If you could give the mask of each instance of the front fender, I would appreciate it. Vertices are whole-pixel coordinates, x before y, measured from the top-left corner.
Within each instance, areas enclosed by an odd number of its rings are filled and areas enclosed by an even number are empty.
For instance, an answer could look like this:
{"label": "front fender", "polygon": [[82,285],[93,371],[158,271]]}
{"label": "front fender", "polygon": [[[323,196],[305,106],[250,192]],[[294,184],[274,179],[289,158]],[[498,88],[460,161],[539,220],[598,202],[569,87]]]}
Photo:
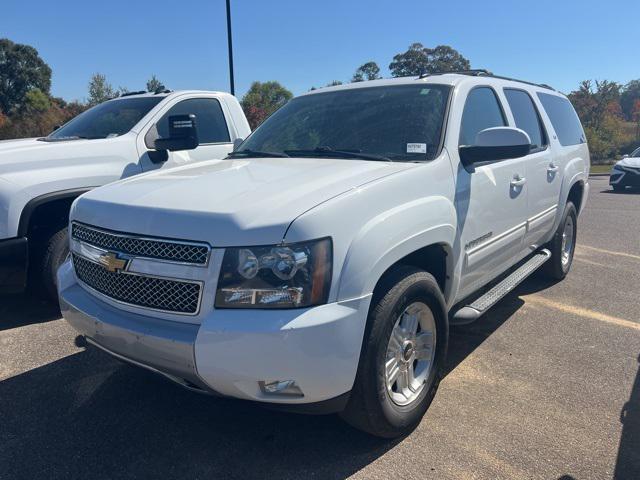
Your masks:
{"label": "front fender", "polygon": [[[427,246],[435,244],[443,245],[445,251],[450,252],[455,238],[456,213],[452,203],[445,197],[438,196],[421,198],[395,207],[379,214],[364,224],[354,237],[348,249],[341,271],[338,298],[342,299],[357,298],[371,294],[380,278],[387,269],[404,257],[415,251]],[[448,260],[447,269],[451,272]],[[445,292],[446,297],[451,292]],[[449,254],[448,259],[453,257]]]}

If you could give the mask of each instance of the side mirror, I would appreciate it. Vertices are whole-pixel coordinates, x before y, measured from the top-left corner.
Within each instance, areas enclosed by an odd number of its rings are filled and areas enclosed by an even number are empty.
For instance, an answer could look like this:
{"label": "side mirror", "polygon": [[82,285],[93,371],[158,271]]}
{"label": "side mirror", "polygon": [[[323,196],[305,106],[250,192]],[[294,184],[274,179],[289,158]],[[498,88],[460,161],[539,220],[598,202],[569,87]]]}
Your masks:
{"label": "side mirror", "polygon": [[196,123],[196,116],[192,114],[188,115],[174,115],[168,117],[169,127],[169,137],[156,139],[154,145],[156,150],[172,151],[191,150],[197,148],[199,144]]}
{"label": "side mirror", "polygon": [[531,149],[531,140],[527,133],[521,129],[509,127],[496,127],[483,130],[478,133],[474,145],[464,145],[459,147],[459,153],[461,162],[467,169],[472,170],[477,166],[505,159],[519,158],[528,154]]}
{"label": "side mirror", "polygon": [[236,151],[240,145],[244,142],[244,139],[242,138],[236,138],[233,143],[233,151]]}
{"label": "side mirror", "polygon": [[629,158],[629,154],[624,154],[623,156],[622,154],[622,159],[624,159]]}

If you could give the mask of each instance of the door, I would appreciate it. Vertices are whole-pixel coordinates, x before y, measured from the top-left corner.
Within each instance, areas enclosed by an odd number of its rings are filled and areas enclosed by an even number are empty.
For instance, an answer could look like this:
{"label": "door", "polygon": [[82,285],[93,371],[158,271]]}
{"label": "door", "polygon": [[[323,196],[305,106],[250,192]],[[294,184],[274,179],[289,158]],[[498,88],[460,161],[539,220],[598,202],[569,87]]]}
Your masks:
{"label": "door", "polygon": [[527,231],[525,239],[525,244],[533,249],[538,247],[543,242],[548,239],[548,234],[553,227],[557,212],[561,183],[561,166],[558,161],[554,161],[547,133],[536,105],[530,94],[526,90],[511,88],[505,88],[504,93],[515,122],[515,126],[527,132],[533,146],[530,154],[526,158],[528,196]]}
{"label": "door", "polygon": [[[467,296],[517,262],[523,255],[523,241],[526,230],[527,206],[527,178],[526,161],[522,158],[493,162],[476,168],[473,172],[467,170],[459,163],[457,176],[455,201],[458,217],[460,257],[462,261],[459,297]],[[475,87],[468,94],[462,115],[460,130],[459,145],[473,145],[478,132],[487,128],[508,125],[501,103],[495,91],[489,87]]]}
{"label": "door", "polygon": [[[180,101],[168,109],[148,131],[144,136],[142,166],[145,171],[160,168],[169,168],[193,162],[216,159],[221,159],[227,156],[233,149],[230,133],[220,101],[212,97],[204,97],[200,98],[189,98]],[[160,163],[154,163],[149,156],[148,152],[153,149],[155,139],[168,136],[168,117],[174,115],[184,115],[193,113],[196,117],[196,124],[198,132],[199,146],[193,150],[169,152],[167,161]]]}

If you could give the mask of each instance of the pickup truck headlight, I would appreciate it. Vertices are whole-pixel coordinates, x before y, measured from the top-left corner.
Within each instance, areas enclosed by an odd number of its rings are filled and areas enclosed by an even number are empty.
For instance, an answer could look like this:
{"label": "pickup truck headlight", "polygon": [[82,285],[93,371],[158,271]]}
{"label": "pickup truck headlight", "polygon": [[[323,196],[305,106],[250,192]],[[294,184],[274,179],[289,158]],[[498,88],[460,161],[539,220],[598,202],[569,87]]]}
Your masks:
{"label": "pickup truck headlight", "polygon": [[264,309],[301,308],[326,303],[330,289],[332,270],[332,244],[329,238],[319,240],[285,245],[235,248],[228,248],[225,252],[219,277],[215,303],[216,308],[245,308]]}

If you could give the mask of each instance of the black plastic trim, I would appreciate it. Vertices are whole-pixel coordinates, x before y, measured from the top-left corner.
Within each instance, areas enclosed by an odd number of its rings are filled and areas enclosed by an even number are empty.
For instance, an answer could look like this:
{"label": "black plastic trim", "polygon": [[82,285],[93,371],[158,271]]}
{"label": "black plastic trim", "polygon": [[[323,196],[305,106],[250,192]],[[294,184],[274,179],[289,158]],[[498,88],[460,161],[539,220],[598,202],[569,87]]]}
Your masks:
{"label": "black plastic trim", "polygon": [[48,193],[31,199],[24,207],[20,217],[18,228],[18,236],[23,237],[27,235],[31,216],[37,207],[52,201],[77,197],[97,187],[85,187],[81,188],[71,189]]}
{"label": "black plastic trim", "polygon": [[23,237],[0,241],[0,294],[21,292],[25,289],[27,281],[28,259],[28,239]]}

